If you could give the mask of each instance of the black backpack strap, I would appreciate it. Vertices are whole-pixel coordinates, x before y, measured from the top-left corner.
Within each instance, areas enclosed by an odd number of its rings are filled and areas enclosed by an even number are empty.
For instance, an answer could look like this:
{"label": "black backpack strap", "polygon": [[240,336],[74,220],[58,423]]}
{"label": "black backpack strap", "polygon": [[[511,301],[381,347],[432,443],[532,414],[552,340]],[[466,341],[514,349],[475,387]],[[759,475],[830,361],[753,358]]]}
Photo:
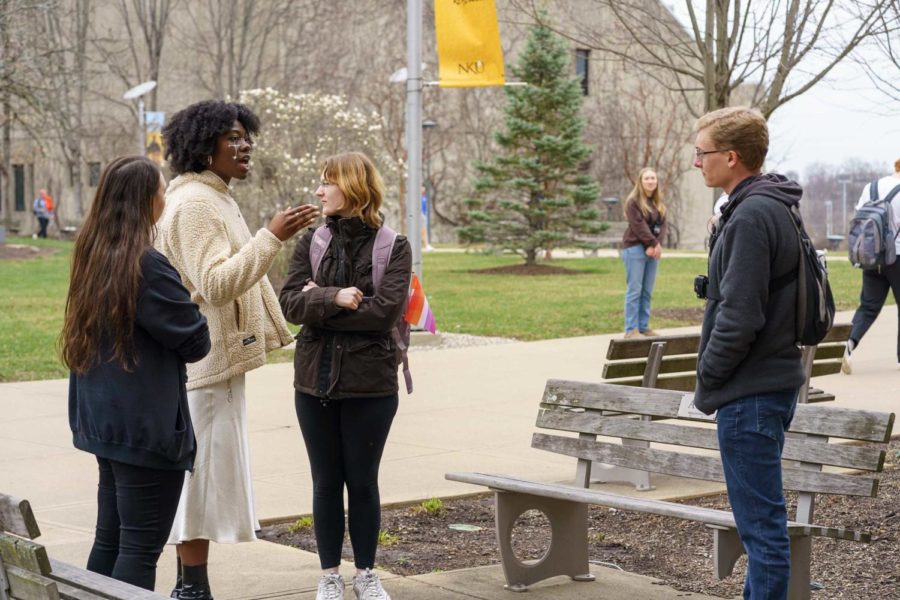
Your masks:
{"label": "black backpack strap", "polygon": [[870,189],[869,200],[870,204],[876,202],[879,200],[878,195],[878,187],[879,179],[876,179],[869,184]]}
{"label": "black backpack strap", "polygon": [[890,191],[884,199],[885,202],[890,203],[899,192],[900,194],[900,184],[898,184]]}

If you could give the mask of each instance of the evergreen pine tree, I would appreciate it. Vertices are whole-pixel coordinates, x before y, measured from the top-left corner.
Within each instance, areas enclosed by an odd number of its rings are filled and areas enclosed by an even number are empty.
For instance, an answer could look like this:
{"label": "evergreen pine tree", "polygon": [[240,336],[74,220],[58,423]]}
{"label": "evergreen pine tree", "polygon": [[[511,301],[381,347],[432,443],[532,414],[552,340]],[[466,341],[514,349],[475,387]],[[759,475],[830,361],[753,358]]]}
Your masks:
{"label": "evergreen pine tree", "polygon": [[528,86],[506,87],[505,129],[494,137],[501,151],[491,163],[476,162],[475,198],[469,201],[469,223],[459,231],[463,242],[485,242],[495,249],[510,250],[524,257],[526,265],[534,265],[540,251],[564,245],[579,247],[578,235],[599,233],[608,227],[600,219],[596,204],[600,187],[581,169],[592,150],[581,140],[584,122],[581,116],[582,94],[579,80],[570,74],[570,59],[568,49],[562,39],[546,27],[534,26],[517,65],[511,69],[513,74]]}

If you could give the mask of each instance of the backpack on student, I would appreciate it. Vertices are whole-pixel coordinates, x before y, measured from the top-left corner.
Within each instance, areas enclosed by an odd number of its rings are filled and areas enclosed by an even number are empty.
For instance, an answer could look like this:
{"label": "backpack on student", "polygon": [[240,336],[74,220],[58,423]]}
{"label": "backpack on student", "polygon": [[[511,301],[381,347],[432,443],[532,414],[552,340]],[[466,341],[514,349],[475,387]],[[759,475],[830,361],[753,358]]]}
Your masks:
{"label": "backpack on student", "polygon": [[[373,287],[376,293],[383,278],[386,268],[389,263],[396,238],[398,233],[383,224],[377,231],[372,252],[372,277]],[[412,379],[408,361],[408,350],[410,338],[410,325],[404,317],[409,299],[407,294],[400,319],[391,331],[392,337],[401,355],[404,377],[408,394],[412,394],[413,388]],[[321,261],[332,239],[332,234],[327,226],[323,225],[315,230],[311,241],[309,253],[313,280],[318,272]]]}
{"label": "backpack on student", "polygon": [[883,200],[878,197],[878,179],[870,184],[869,200],[858,209],[850,223],[848,233],[848,242],[849,260],[854,266],[864,269],[875,269],[883,265],[892,265],[896,260],[896,252],[895,239],[897,235],[894,225],[891,202],[900,190],[900,185],[894,187]]}
{"label": "backpack on student", "polygon": [[781,203],[788,211],[798,236],[800,253],[798,269],[772,282],[772,288],[782,287],[794,279],[796,272],[797,288],[797,342],[805,346],[817,345],[823,340],[833,325],[835,310],[835,306],[832,291],[828,280],[826,267],[821,260],[813,243],[806,232],[797,205],[791,206]]}

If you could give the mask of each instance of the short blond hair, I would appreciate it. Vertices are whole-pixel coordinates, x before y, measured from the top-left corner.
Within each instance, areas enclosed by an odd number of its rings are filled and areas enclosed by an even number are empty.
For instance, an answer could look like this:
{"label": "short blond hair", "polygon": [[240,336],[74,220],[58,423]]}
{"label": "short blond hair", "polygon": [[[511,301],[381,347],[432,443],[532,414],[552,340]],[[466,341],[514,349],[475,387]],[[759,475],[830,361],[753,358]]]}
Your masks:
{"label": "short blond hair", "polygon": [[362,152],[349,152],[328,157],[323,161],[322,172],[323,179],[338,186],[344,196],[352,216],[358,216],[371,228],[379,228],[382,224],[382,219],[379,213],[384,198],[384,184],[381,176],[371,159]]}
{"label": "short blond hair", "polygon": [[744,166],[751,170],[756,170],[762,167],[768,151],[769,141],[768,128],[765,118],[759,110],[743,106],[724,108],[707,113],[698,119],[695,127],[696,131],[707,130],[718,150],[735,150]]}

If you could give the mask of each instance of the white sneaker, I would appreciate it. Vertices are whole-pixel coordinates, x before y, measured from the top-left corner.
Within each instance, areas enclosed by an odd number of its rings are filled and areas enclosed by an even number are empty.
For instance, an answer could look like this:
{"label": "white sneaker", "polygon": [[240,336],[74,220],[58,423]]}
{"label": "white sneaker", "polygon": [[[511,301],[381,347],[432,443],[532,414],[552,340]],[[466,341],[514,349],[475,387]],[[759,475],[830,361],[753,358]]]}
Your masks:
{"label": "white sneaker", "polygon": [[378,575],[369,569],[364,572],[353,577],[353,589],[356,596],[357,600],[390,600],[390,596],[383,588]]}
{"label": "white sneaker", "polygon": [[841,372],[847,375],[852,374],[852,347],[853,345],[851,341],[848,341],[842,359],[841,368]]}
{"label": "white sneaker", "polygon": [[316,600],[343,600],[344,596],[344,581],[341,575],[337,574],[327,574],[320,578],[317,591]]}

